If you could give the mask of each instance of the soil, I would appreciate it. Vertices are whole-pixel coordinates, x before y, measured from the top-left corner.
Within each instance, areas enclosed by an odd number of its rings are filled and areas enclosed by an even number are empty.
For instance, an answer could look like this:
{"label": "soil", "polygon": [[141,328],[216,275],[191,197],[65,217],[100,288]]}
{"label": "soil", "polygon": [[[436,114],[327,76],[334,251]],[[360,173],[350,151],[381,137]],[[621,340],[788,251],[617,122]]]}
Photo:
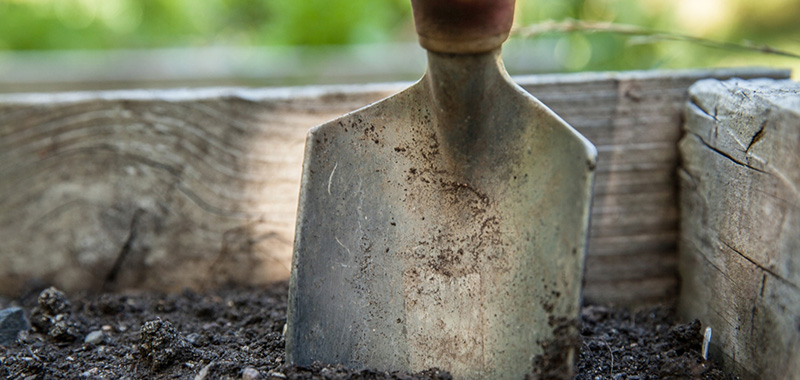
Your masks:
{"label": "soil", "polygon": [[[201,294],[191,291],[175,294],[142,293],[76,294],[69,297],[53,288],[32,292],[16,301],[0,299],[0,309],[13,306],[22,306],[29,318],[33,329],[19,333],[17,342],[0,347],[0,378],[33,380],[38,379],[376,379],[451,379],[446,372],[434,369],[415,374],[378,372],[366,369],[354,371],[338,366],[313,365],[310,369],[285,364],[283,331],[286,318],[287,283],[280,283],[268,289],[226,289]],[[587,306],[582,309],[581,347],[575,380],[732,379],[713,363],[702,359],[700,352],[702,338],[698,321],[685,324],[676,323],[672,308],[663,306],[634,312],[622,309],[599,306]]]}

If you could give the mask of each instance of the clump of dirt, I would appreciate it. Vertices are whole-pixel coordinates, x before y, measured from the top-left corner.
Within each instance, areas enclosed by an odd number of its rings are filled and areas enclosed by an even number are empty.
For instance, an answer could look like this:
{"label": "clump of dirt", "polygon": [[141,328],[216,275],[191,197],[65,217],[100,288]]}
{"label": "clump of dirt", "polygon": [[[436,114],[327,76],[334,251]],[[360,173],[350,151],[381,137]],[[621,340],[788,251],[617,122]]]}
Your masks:
{"label": "clump of dirt", "polygon": [[[32,330],[20,333],[17,342],[7,347],[0,346],[0,378],[19,379],[147,379],[160,378],[205,380],[210,379],[403,379],[452,379],[448,372],[432,369],[415,374],[382,372],[367,369],[351,370],[343,367],[317,364],[306,368],[285,364],[283,330],[286,320],[287,283],[280,283],[268,289],[224,289],[202,294],[188,290],[178,294],[138,293],[67,296],[54,288],[44,289],[37,298],[12,301],[0,299],[0,309],[20,305],[30,315]],[[734,379],[700,356],[701,339],[699,323],[676,324],[670,308],[657,308],[636,312],[599,306],[583,308],[581,330],[581,348],[577,365],[576,380]],[[539,372],[530,378],[550,379],[549,374]]]}
{"label": "clump of dirt", "polygon": [[151,365],[152,370],[159,370],[166,367],[178,360],[183,360],[191,358],[193,354],[191,346],[169,322],[159,319],[145,322],[140,330],[140,338],[139,351],[143,361]]}
{"label": "clump of dirt", "polygon": [[54,342],[62,344],[68,344],[76,340],[82,335],[83,331],[82,325],[71,318],[71,305],[64,293],[52,287],[41,292],[38,298],[38,306],[31,309],[31,324],[35,330],[50,337]]}

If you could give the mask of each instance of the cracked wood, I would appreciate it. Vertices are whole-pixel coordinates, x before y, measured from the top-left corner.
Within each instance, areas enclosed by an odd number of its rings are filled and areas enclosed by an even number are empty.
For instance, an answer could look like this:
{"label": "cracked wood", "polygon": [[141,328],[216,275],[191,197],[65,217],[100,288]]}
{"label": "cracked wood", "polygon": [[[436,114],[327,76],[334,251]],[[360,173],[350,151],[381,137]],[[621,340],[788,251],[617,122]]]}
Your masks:
{"label": "cracked wood", "polygon": [[745,378],[800,379],[800,192],[800,84],[789,81],[731,79],[727,81],[704,80],[691,87],[686,110],[685,136],[680,143],[682,165],[680,169],[682,225],[679,262],[681,275],[680,312],[688,318],[699,318],[703,324],[713,328],[711,354]]}

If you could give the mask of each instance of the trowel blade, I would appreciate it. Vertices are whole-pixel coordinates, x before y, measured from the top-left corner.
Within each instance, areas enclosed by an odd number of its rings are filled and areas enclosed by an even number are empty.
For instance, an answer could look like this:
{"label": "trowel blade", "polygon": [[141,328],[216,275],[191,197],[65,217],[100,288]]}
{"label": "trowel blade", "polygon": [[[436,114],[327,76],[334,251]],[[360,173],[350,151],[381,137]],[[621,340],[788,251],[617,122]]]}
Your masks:
{"label": "trowel blade", "polygon": [[542,104],[501,75],[489,87],[490,106],[480,110],[481,120],[467,120],[467,141],[451,136],[452,127],[436,106],[435,92],[425,78],[401,93],[311,130],[307,141],[292,270],[286,343],[289,361],[306,366],[315,361],[344,364],[348,367],[416,371],[436,367],[450,371],[458,379],[517,379],[554,368],[568,377],[576,351],[577,333],[575,326],[579,308],[591,192],[596,151],[592,145]]}

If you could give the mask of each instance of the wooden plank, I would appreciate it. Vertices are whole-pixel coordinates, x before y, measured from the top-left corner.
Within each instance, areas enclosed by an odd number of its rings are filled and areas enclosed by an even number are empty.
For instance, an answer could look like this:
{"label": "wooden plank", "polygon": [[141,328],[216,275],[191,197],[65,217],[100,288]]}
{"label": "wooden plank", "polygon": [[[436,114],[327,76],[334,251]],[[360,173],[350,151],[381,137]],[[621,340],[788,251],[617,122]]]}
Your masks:
{"label": "wooden plank", "polygon": [[[614,201],[626,198],[628,194],[643,194],[667,191],[674,195],[677,188],[675,169],[678,163],[677,144],[681,134],[682,111],[688,86],[705,76],[723,78],[733,73],[728,71],[704,74],[685,72],[680,75],[660,75],[656,72],[627,73],[622,77],[611,77],[606,80],[578,75],[557,85],[561,88],[547,91],[529,85],[525,87],[597,145],[599,153],[589,244],[585,297],[587,302],[638,305],[664,300],[675,294],[677,280],[649,281],[644,275],[638,278],[637,292],[631,292],[629,287],[597,286],[600,281],[630,283],[626,278],[643,271],[634,268],[655,267],[660,262],[674,262],[676,244],[661,244],[662,249],[651,251],[653,244],[642,238],[659,234],[676,235],[678,228],[678,204],[663,202],[644,207],[634,202]],[[643,245],[628,249],[642,254],[619,255],[617,260],[595,260],[601,253],[612,255],[609,251],[619,246],[605,246],[608,237],[623,237],[633,242],[646,241]],[[665,265],[667,275],[677,279],[677,267],[673,264]],[[619,280],[602,278],[592,274],[594,269],[597,273],[614,274]],[[758,77],[763,75],[754,72],[733,74],[737,77]],[[622,292],[622,294],[606,294],[599,289]],[[578,101],[583,105],[575,108]]]}
{"label": "wooden plank", "polygon": [[[288,274],[305,133],[308,128],[379,99],[403,88],[405,84],[283,89],[229,89],[107,92],[54,94],[0,95],[0,224],[0,293],[13,294],[30,278],[40,278],[69,290],[137,287],[169,290],[233,283],[256,285],[286,278]],[[677,280],[673,264],[677,219],[675,167],[682,107],[689,84],[704,77],[788,77],[787,71],[758,69],[554,75],[516,78],[525,87],[593,141],[601,152],[596,180],[586,297],[589,302],[639,304],[671,297]],[[655,281],[636,274],[664,263],[668,265]],[[628,291],[637,280],[637,292]]]}
{"label": "wooden plank", "polygon": [[658,232],[650,234],[638,234],[634,236],[617,235],[607,236],[596,236],[592,239],[598,247],[593,252],[593,257],[624,255],[634,256],[644,252],[675,252],[677,244],[677,232],[672,231],[666,232]]}
{"label": "wooden plank", "polygon": [[683,279],[680,296],[680,312],[688,318],[698,318],[713,330],[712,354],[745,379],[800,379],[800,238],[800,105],[800,84],[789,81],[756,80],[752,81],[732,80],[722,82],[709,80],[700,82],[691,88],[691,101],[687,106],[686,137],[679,143],[683,160],[681,171],[681,195],[682,229],[680,243],[680,272]]}
{"label": "wooden plank", "polygon": [[[675,295],[675,290],[678,283],[678,278],[673,275],[666,275],[657,277],[637,278],[632,280],[606,279],[594,281],[593,286],[585,288],[585,303],[590,304],[596,304],[595,300],[599,299],[603,302],[600,304],[629,305],[636,306],[660,304],[674,299]],[[653,289],[663,289],[664,291],[660,293],[653,292]],[[586,263],[592,263],[590,258]],[[634,304],[631,299],[637,300]]]}
{"label": "wooden plank", "polygon": [[[631,304],[629,298],[631,292],[637,299],[637,305],[644,305],[654,303],[670,302],[676,296],[677,274],[677,260],[675,256],[665,254],[663,248],[669,248],[674,251],[674,243],[670,246],[660,247],[651,251],[638,251],[634,256],[622,254],[616,255],[595,255],[587,258],[587,267],[585,275],[585,281],[593,285],[585,288],[584,295],[587,303],[595,303],[595,299],[601,299],[606,304],[610,303],[619,304]],[[653,288],[667,289],[660,293],[651,292]]]}
{"label": "wooden plank", "polygon": [[179,290],[184,287],[214,286],[229,282],[261,284],[287,277],[288,272],[305,133],[309,127],[392,93],[392,85],[374,91],[364,87],[354,92],[349,89],[265,90],[221,90],[148,92],[144,91],[84,94],[6,96],[0,107],[0,218],[0,266],[3,273],[0,288],[5,293],[16,292],[28,278],[40,277],[67,289],[133,287]]}

